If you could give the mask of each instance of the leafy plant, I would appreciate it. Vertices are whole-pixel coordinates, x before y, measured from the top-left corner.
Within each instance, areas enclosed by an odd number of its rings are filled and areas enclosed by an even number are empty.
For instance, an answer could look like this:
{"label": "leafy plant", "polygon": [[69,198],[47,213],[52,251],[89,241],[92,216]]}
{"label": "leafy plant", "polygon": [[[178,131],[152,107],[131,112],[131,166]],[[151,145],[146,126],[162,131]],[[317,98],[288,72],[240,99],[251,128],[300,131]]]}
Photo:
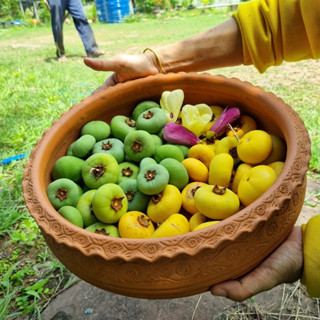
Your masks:
{"label": "leafy plant", "polygon": [[3,19],[5,18],[8,21],[20,18],[22,17],[22,12],[20,11],[19,4],[19,0],[0,0],[0,18]]}
{"label": "leafy plant", "polygon": [[214,0],[201,0],[201,2],[205,5],[213,4],[214,2]]}
{"label": "leafy plant", "polygon": [[137,0],[135,1],[138,11],[140,12],[147,13],[151,13],[153,10],[158,9],[165,10],[169,10],[176,7],[178,3],[178,1],[172,0]]}
{"label": "leafy plant", "polygon": [[10,233],[10,237],[13,242],[18,242],[24,244],[28,246],[34,246],[35,242],[33,241],[38,238],[39,229],[37,225],[34,220],[30,217],[29,219],[25,219],[19,224],[17,229],[14,232]]}

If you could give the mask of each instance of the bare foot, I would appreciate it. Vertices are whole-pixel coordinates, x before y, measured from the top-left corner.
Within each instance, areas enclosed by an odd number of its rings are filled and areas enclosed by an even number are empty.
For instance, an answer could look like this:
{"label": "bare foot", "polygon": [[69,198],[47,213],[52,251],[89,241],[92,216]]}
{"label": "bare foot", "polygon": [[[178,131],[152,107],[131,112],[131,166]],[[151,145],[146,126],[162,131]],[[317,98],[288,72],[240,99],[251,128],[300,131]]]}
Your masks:
{"label": "bare foot", "polygon": [[67,60],[66,56],[64,55],[63,55],[57,59],[59,60],[57,61],[62,62],[66,62]]}
{"label": "bare foot", "polygon": [[105,54],[103,51],[99,50],[95,52],[89,55],[88,54],[88,58],[96,58]]}

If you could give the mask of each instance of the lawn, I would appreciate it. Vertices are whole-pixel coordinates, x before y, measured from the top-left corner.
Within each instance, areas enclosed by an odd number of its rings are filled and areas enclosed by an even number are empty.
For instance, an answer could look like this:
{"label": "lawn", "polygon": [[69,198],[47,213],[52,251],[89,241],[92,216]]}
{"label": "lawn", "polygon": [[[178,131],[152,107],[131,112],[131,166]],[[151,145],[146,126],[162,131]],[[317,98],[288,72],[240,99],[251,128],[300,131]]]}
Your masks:
{"label": "lawn", "polygon": [[[27,154],[26,158],[0,167],[0,248],[0,319],[25,319],[25,316],[38,318],[42,309],[48,301],[76,279],[53,256],[43,240],[37,226],[27,211],[23,200],[22,189],[23,170],[30,151],[42,134],[62,113],[87,96],[104,81],[108,74],[92,71],[83,64],[84,49],[73,25],[64,25],[65,44],[68,60],[65,64],[57,62],[50,26],[24,27],[16,27],[0,30],[0,160],[20,154]],[[320,168],[320,108],[319,103],[320,61],[310,61],[286,63],[279,67],[269,69],[265,74],[260,74],[252,67],[236,67],[208,71],[213,74],[222,74],[229,77],[236,77],[275,93],[296,110],[303,120],[309,132],[312,143],[312,156],[309,175],[319,178]],[[141,53],[145,47],[156,48],[162,44],[169,43],[185,38],[207,29],[225,20],[230,16],[229,12],[215,13],[207,10],[206,14],[189,13],[158,18],[142,18],[130,23],[114,24],[95,23],[93,27],[97,41],[108,57],[120,53]]]}

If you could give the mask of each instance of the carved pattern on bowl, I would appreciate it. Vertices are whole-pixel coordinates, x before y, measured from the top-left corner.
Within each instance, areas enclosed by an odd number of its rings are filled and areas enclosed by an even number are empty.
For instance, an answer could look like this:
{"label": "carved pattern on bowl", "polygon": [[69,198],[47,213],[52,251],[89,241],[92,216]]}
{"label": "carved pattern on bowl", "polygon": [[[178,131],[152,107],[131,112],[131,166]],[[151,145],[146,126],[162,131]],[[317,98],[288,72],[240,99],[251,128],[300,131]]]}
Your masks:
{"label": "carved pattern on bowl", "polygon": [[[272,189],[267,192],[255,203],[217,225],[185,235],[162,239],[138,240],[108,238],[88,232],[72,225],[57,214],[53,208],[44,203],[41,192],[34,177],[38,169],[35,165],[39,153],[43,151],[43,142],[53,130],[59,127],[61,120],[71,112],[75,112],[79,105],[73,106],[47,129],[32,151],[24,173],[23,189],[27,207],[39,226],[49,247],[70,270],[94,285],[119,293],[145,297],[163,297],[164,288],[168,288],[167,298],[197,293],[207,289],[204,284],[206,279],[212,282],[220,280],[225,276],[235,277],[246,272],[247,257],[257,257],[256,264],[264,258],[261,252],[269,253],[274,249],[270,244],[276,235],[281,241],[287,236],[298,216],[298,208],[303,201],[306,184],[305,177],[310,156],[310,144],[306,130],[297,114],[286,104],[272,93],[265,92],[260,88],[234,78],[228,79],[222,76],[217,76],[179,73],[179,74],[160,75],[135,81],[141,85],[156,81],[162,89],[170,90],[175,88],[174,81],[187,86],[191,83],[203,83],[206,90],[215,83],[239,86],[245,90],[258,92],[263,97],[271,98],[282,107],[286,109],[288,120],[293,124],[296,143],[296,148],[291,155],[294,160],[277,181]],[[124,88],[130,88],[131,84],[120,84],[113,89],[113,94],[120,99]],[[106,96],[99,95],[95,98],[86,98],[81,104],[85,105],[94,99],[107,102]],[[236,260],[240,264],[238,273],[229,266]],[[158,292],[152,292],[152,285],[162,289]],[[145,288],[145,282],[149,283],[151,288]],[[191,278],[194,283],[187,285]],[[185,291],[179,291],[179,287]]]}

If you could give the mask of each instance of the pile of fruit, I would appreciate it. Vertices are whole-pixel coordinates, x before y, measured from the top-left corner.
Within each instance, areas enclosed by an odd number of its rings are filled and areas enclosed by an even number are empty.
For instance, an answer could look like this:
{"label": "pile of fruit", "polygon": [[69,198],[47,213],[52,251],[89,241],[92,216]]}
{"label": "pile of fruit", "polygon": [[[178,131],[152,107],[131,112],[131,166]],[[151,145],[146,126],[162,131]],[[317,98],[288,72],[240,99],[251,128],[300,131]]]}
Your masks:
{"label": "pile of fruit", "polygon": [[143,101],[134,108],[131,117],[120,115],[113,117],[109,123],[98,120],[88,122],[82,128],[80,137],[69,146],[66,155],[57,160],[52,171],[52,181],[47,188],[47,195],[52,205],[63,217],[79,227],[89,231],[114,237],[133,238],[155,238],[178,235],[203,228],[216,223],[234,214],[260,197],[275,181],[283,168],[286,152],[285,143],[278,137],[258,128],[257,123],[250,115],[240,114],[240,109],[202,104],[195,105],[183,104],[184,92],[178,89],[171,92],[167,91],[163,92],[159,103],[152,101]]}

